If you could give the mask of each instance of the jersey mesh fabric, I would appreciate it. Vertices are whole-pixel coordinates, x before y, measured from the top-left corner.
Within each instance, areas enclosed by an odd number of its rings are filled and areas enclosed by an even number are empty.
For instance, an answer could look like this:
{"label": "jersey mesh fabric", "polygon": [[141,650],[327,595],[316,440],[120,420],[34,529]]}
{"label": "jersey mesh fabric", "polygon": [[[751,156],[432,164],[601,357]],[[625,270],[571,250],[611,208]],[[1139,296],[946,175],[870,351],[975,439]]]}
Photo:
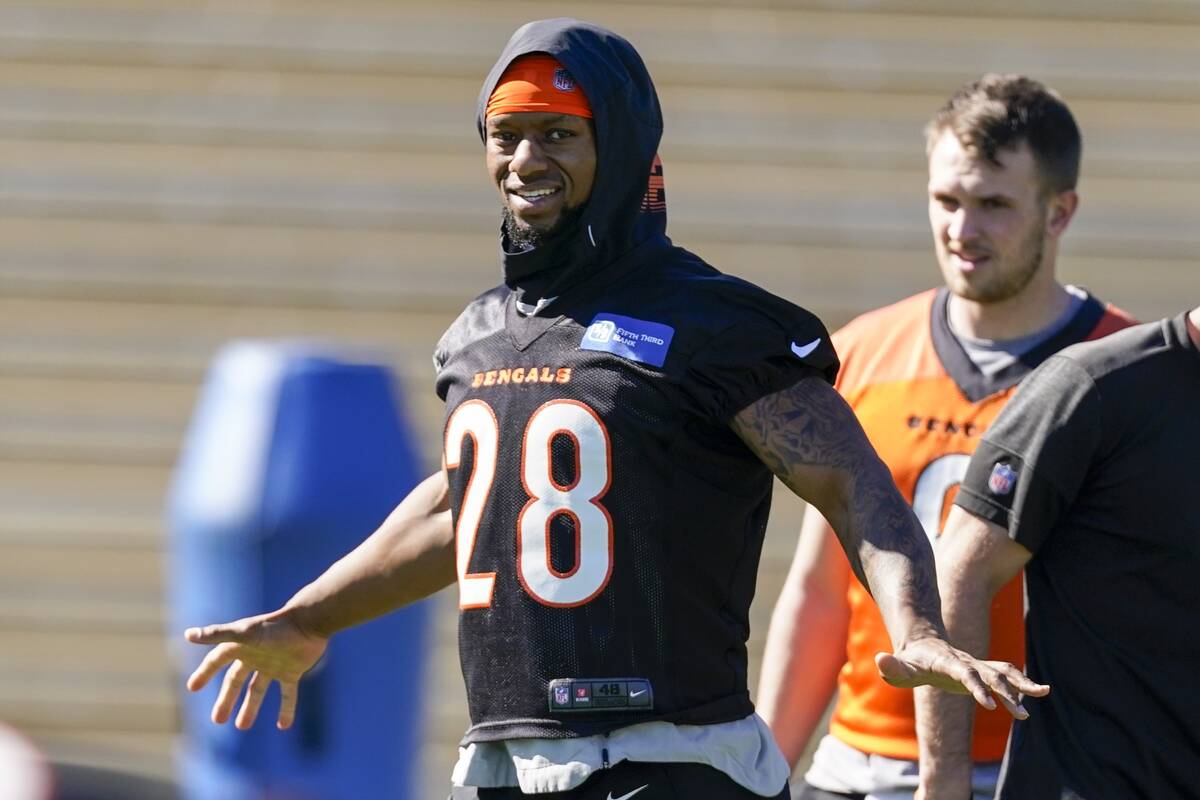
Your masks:
{"label": "jersey mesh fabric", "polygon": [[[494,590],[487,607],[463,609],[460,619],[460,652],[473,725],[463,741],[588,735],[652,719],[696,725],[740,719],[752,713],[746,683],[749,612],[770,500],[771,474],[728,427],[732,414],[756,398],[810,375],[832,379],[837,363],[827,334],[812,315],[744,282],[724,276],[683,251],[671,247],[657,263],[607,288],[603,296],[571,309],[522,350],[513,336],[508,296],[503,290],[483,295],[448,332],[440,351],[439,393],[446,399],[448,422],[463,403],[486,402],[497,420],[499,453],[467,572],[495,574]],[[581,546],[579,560],[611,558],[611,572],[599,592],[563,608],[539,599],[519,574],[517,525],[530,504],[531,457],[523,434],[544,404],[565,402],[587,407],[604,430],[609,476],[607,490],[597,497],[574,497],[572,502],[601,506],[612,525],[610,553]],[[640,678],[650,681],[655,705],[647,710],[551,713],[548,698],[550,680]],[[670,326],[674,334],[662,367],[581,345],[592,319],[601,312]],[[464,457],[449,474],[456,527],[476,464]],[[796,357],[789,344],[817,339],[822,344],[806,358]],[[513,369],[536,370],[538,382],[512,382]],[[549,561],[574,562],[575,554],[559,554]]]}

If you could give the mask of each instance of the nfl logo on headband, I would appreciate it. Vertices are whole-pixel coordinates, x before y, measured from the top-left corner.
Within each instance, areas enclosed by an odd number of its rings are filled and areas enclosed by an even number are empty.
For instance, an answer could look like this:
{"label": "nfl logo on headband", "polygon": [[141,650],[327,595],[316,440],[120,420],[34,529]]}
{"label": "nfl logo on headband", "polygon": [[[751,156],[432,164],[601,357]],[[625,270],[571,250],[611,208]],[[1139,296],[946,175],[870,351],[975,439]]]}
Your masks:
{"label": "nfl logo on headband", "polygon": [[564,92],[571,92],[575,87],[575,83],[569,72],[563,68],[556,68],[553,74],[553,86],[557,89]]}

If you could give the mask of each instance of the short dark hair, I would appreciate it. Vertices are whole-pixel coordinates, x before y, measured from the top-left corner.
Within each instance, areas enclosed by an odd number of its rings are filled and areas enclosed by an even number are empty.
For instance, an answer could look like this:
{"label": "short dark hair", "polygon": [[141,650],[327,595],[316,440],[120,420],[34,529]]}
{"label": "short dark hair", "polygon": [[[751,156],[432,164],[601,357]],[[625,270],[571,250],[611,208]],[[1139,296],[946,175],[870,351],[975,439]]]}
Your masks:
{"label": "short dark hair", "polygon": [[1071,112],[1058,94],[1041,83],[1021,75],[988,73],[978,80],[960,87],[934,116],[925,128],[927,152],[931,152],[942,131],[951,130],[965,148],[975,151],[998,166],[997,151],[1017,149],[1022,142],[1027,142],[1041,173],[1043,193],[1053,194],[1074,189],[1077,183],[1082,149],[1081,135]]}

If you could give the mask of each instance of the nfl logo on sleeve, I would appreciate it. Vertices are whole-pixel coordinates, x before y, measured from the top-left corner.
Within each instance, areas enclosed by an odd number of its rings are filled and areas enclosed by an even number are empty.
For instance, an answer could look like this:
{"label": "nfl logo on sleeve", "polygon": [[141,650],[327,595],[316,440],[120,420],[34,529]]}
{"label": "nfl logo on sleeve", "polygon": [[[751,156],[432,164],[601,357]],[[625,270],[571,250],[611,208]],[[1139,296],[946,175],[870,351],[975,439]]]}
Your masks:
{"label": "nfl logo on sleeve", "polygon": [[1018,475],[1016,471],[1006,463],[1000,461],[994,465],[988,481],[988,488],[995,496],[1005,496],[1011,493],[1015,485]]}

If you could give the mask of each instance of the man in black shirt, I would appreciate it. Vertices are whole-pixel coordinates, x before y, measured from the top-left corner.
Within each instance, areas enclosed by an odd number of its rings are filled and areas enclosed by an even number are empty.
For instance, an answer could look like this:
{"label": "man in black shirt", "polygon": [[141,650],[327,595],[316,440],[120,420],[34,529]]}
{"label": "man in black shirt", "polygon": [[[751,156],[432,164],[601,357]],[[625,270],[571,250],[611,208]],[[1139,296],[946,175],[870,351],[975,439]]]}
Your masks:
{"label": "man in black shirt", "polygon": [[[1056,687],[1048,697],[1028,700],[1030,717],[1014,723],[997,797],[1001,800],[1110,800],[1195,798],[1200,790],[1200,698],[1196,676],[1200,663],[1200,486],[1196,467],[1200,446],[1200,310],[1128,329],[1101,340],[1068,348],[1033,373],[988,432],[972,460],[947,526],[956,534],[939,539],[937,561],[946,621],[953,642],[975,652],[987,641],[987,610],[993,591],[1024,567],[1027,591],[1026,632],[1029,676]],[[968,794],[971,709],[941,692],[921,690],[918,695],[925,800],[958,799]]]}
{"label": "man in black shirt", "polygon": [[188,682],[195,691],[229,664],[212,715],[225,722],[249,681],[237,726],[252,725],[269,682],[282,684],[281,728],[293,720],[298,678],[319,657],[332,633],[459,582],[460,653],[471,719],[452,780],[489,798],[568,791],[573,798],[785,797],[787,768],[765,725],[754,715],[746,684],[748,619],[774,475],[822,510],[839,533],[856,573],[872,589],[890,629],[895,653],[877,656],[884,677],[903,687],[930,682],[967,690],[991,707],[990,687],[1015,711],[1016,690],[1043,691],[1008,664],[977,661],[945,644],[928,541],[847,407],[830,385],[839,365],[826,330],[812,314],[743,281],[723,274],[667,239],[662,167],[656,156],[663,123],[653,83],[634,47],[608,30],[562,18],[531,23],[516,32],[484,83],[476,117],[489,171],[502,205],[503,284],[474,299],[440,340],[435,355],[438,394],[446,403],[443,467],[410,495],[375,534],[274,613],[187,633],[190,641],[216,645]]}

